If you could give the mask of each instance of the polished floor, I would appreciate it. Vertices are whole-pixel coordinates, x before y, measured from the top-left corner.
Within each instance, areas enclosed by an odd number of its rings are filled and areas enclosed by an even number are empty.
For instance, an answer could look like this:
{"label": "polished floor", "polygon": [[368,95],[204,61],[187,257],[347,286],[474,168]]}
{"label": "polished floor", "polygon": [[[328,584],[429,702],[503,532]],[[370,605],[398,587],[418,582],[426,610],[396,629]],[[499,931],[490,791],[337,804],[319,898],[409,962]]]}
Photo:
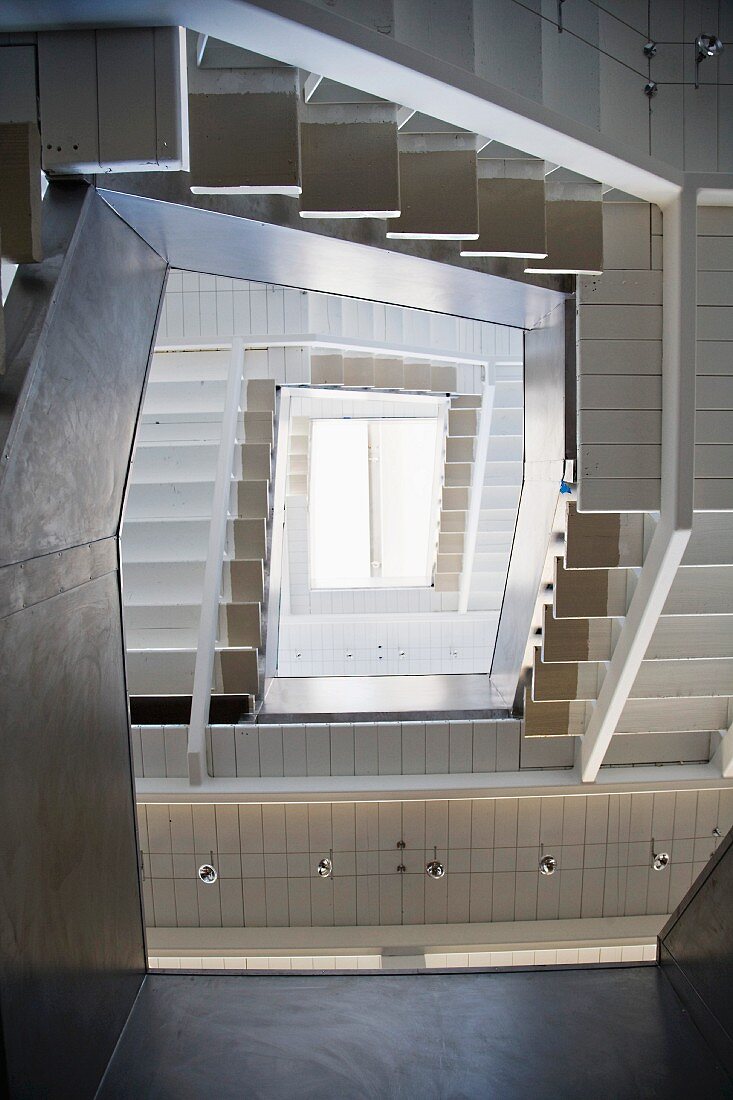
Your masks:
{"label": "polished floor", "polygon": [[259,716],[259,721],[295,721],[306,717],[310,721],[385,721],[412,718],[416,720],[448,718],[505,718],[509,713],[507,704],[487,675],[472,674],[411,676],[279,677],[272,680]]}
{"label": "polished floor", "polygon": [[97,1100],[243,1100],[416,1100],[545,1100],[632,1100],[733,1097],[733,1086],[683,1009],[665,975],[653,966],[486,973],[335,976],[148,975],[99,1092]]}

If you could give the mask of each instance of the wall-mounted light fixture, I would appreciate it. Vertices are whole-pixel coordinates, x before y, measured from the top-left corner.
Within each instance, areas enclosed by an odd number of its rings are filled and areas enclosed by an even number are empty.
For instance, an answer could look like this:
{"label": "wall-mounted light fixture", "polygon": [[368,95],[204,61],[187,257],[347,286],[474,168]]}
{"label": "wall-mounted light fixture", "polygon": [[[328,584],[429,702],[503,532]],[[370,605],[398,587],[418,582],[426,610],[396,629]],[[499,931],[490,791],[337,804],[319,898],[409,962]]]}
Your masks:
{"label": "wall-mounted light fixture", "polygon": [[426,863],[426,874],[433,879],[439,879],[443,877],[446,872],[444,864],[437,859],[437,846],[434,846],[434,858]]}
{"label": "wall-mounted light fixture", "polygon": [[333,872],[333,850],[329,850],[329,857],[325,857],[320,860],[317,865],[316,870],[317,875],[322,878],[330,878]]}
{"label": "wall-mounted light fixture", "polygon": [[652,844],[651,849],[652,853],[651,866],[654,871],[663,871],[668,865],[670,861],[670,855],[666,852],[657,852],[654,838],[652,838]]}
{"label": "wall-mounted light fixture", "polygon": [[696,53],[695,62],[695,88],[699,88],[699,66],[702,61],[718,56],[724,50],[724,45],[720,39],[714,35],[700,34],[695,41],[695,49]]}
{"label": "wall-mounted light fixture", "polygon": [[545,855],[544,848],[544,844],[541,844],[540,849],[540,858],[538,866],[539,873],[544,876],[549,876],[553,874],[557,868],[557,861],[556,857],[550,854]]}
{"label": "wall-mounted light fixture", "polygon": [[542,857],[539,863],[539,871],[541,875],[548,876],[554,874],[557,866],[557,862],[555,857],[549,854]]}

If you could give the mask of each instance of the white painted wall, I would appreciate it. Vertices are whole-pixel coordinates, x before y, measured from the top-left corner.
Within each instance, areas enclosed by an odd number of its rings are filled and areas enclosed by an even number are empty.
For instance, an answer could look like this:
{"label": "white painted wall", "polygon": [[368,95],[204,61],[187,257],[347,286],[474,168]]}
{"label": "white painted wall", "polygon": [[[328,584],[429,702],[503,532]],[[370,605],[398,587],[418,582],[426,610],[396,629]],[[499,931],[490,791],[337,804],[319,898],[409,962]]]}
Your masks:
{"label": "white painted wall", "polygon": [[[733,171],[733,61],[730,50],[700,66],[700,87],[695,89],[694,40],[701,33],[716,33],[726,43],[733,41],[733,7],[715,0],[580,0],[562,4],[563,33],[558,33],[558,0],[423,0],[394,0],[391,21],[383,17],[381,32],[425,54],[469,72],[598,132],[640,155],[648,154],[686,171]],[[373,28],[371,4],[360,7],[338,5],[337,13]],[[657,42],[657,54],[648,61],[642,49],[649,38]],[[657,82],[658,93],[651,99],[643,91],[648,80]],[[311,0],[314,6],[334,10],[331,0]]]}
{"label": "white painted wall", "polygon": [[[313,927],[436,924],[665,914],[676,906],[715,848],[714,826],[724,834],[733,822],[733,790],[578,797],[385,803],[221,806],[151,805],[138,807],[146,922],[155,927]],[[210,887],[199,882],[195,869],[213,853],[220,879]],[[425,858],[432,858],[434,845],[448,872],[442,880],[429,880],[424,872]],[[551,877],[540,876],[537,867],[541,844],[559,860],[558,871]],[[663,873],[650,869],[652,836],[658,849],[670,853],[671,863]],[[315,863],[333,849],[334,877],[320,880],[314,873]]]}
{"label": "white painted wall", "polygon": [[662,307],[661,215],[658,208],[645,203],[617,202],[604,204],[604,273],[598,277],[579,276],[577,287],[577,312],[578,506],[581,511],[652,511],[659,508],[661,483]]}
{"label": "white painted wall", "polygon": [[699,209],[697,264],[698,268],[696,436],[695,459],[695,508],[733,510],[733,208],[711,208]]}

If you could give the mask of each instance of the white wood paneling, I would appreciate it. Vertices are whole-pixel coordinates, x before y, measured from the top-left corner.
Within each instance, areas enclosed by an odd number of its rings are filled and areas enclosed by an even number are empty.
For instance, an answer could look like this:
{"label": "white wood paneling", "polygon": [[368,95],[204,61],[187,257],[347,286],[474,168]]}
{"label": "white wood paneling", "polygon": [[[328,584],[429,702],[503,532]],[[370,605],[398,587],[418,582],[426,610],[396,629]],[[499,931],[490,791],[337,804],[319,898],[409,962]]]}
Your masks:
{"label": "white wood paneling", "polygon": [[[580,511],[649,511],[659,507],[661,456],[661,431],[662,273],[652,259],[653,207],[639,203],[604,203],[604,274],[597,277],[581,277],[578,281],[578,410],[579,480],[578,505]],[[603,19],[606,35],[628,48],[627,35]]]}

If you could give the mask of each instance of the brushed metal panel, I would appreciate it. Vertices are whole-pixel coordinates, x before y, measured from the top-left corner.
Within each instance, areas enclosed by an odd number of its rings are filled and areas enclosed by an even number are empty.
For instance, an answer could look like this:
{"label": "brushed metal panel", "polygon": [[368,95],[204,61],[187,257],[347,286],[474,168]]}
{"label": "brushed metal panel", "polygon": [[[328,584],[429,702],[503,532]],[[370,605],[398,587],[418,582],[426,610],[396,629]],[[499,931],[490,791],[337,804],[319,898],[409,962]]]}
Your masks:
{"label": "brushed metal panel", "polygon": [[18,611],[94,579],[108,572],[115,571],[118,566],[118,546],[116,538],[112,537],[94,543],[85,544],[0,568],[0,618]]}
{"label": "brushed metal panel", "polygon": [[661,957],[662,966],[696,1024],[723,1061],[729,1072],[733,1071],[733,833],[730,831],[660,933]]}
{"label": "brushed metal panel", "polygon": [[[54,254],[40,266],[40,279],[54,283],[42,331],[30,326],[26,342],[13,348],[28,365],[14,408],[0,467],[0,501],[3,505],[0,529],[0,566],[117,534],[137,418],[166,274],[166,263],[100,200],[94,189],[73,187],[71,199],[64,197],[64,184],[50,184],[43,215],[53,225],[58,205],[60,218],[67,213],[69,203],[76,208],[77,222],[64,255]],[[9,328],[17,300],[9,296],[7,306]]]}
{"label": "brushed metal panel", "polygon": [[530,329],[565,298],[558,292],[380,247],[322,236],[315,233],[147,198],[102,189],[98,194],[174,267],[413,307]]}
{"label": "brushed metal panel", "polygon": [[0,935],[3,947],[0,968],[0,1003],[11,1095],[21,1097],[93,1097],[146,970],[139,887],[118,577],[115,571],[0,620],[0,661],[3,671],[0,735],[4,762],[0,782],[0,845],[5,881],[0,908]]}

